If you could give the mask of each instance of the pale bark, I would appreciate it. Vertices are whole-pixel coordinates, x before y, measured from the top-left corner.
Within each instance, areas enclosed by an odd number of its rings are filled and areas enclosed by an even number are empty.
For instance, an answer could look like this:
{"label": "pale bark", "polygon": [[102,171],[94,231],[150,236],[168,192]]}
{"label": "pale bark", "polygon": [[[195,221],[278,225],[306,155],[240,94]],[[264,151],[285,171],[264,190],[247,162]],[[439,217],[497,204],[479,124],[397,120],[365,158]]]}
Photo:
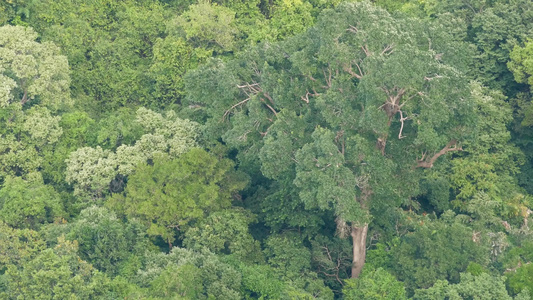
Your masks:
{"label": "pale bark", "polygon": [[351,231],[352,240],[353,244],[353,256],[352,269],[351,278],[358,278],[361,272],[365,262],[366,256],[366,243],[368,228],[368,224],[364,224],[362,227],[352,226]]}
{"label": "pale bark", "polygon": [[421,159],[417,159],[417,164],[414,168],[422,167],[423,168],[431,168],[434,166],[433,165],[440,156],[444,155],[449,152],[456,151],[463,151],[462,147],[458,146],[457,145],[457,141],[455,140],[451,140],[445,147],[431,157],[430,158],[426,158],[426,154],[423,154]]}

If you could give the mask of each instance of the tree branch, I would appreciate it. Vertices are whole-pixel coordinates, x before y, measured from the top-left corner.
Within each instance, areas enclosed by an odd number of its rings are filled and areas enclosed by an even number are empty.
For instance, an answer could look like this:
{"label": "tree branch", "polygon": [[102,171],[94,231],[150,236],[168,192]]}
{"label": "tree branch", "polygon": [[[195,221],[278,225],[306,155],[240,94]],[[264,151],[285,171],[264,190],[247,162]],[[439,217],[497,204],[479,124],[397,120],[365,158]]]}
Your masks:
{"label": "tree branch", "polygon": [[325,70],[323,68],[323,73],[327,86],[327,88],[331,88],[332,79],[332,75],[331,68],[332,67],[328,66],[328,74],[330,75],[326,76]]}
{"label": "tree branch", "polygon": [[[242,85],[237,85],[238,88],[242,90],[244,94],[248,96],[247,98],[237,103],[232,106],[223,114],[222,121],[224,121],[226,117],[230,114],[232,110],[242,105],[251,100],[253,96],[257,95],[260,93],[274,105],[274,102],[271,96],[267,93],[263,91],[259,83],[251,83],[253,84],[246,83]],[[267,103],[266,103],[264,99],[261,99],[261,103],[262,101],[277,117],[277,113],[273,107]]]}
{"label": "tree branch", "polygon": [[368,48],[368,45],[365,44],[364,46],[361,46],[361,48],[367,57],[371,56],[372,54]]}
{"label": "tree branch", "polygon": [[358,64],[356,64],[359,70],[360,74],[355,73],[352,68],[352,67],[351,63],[348,67],[348,64],[345,64],[343,68],[343,69],[347,72],[353,77],[357,78],[358,79],[362,79],[363,75],[361,70]]}
{"label": "tree branch", "polygon": [[225,112],[222,118],[222,120],[226,120],[225,119],[230,112],[237,107],[244,104],[250,100],[251,100],[251,97],[249,97],[245,99],[244,100],[239,102],[231,107],[227,110]]}
{"label": "tree branch", "polygon": [[317,96],[321,95],[314,90],[313,89],[313,93],[311,93],[307,90],[306,89],[306,94],[305,96],[301,96],[301,99],[308,104],[310,102],[309,97],[310,96]]}
{"label": "tree branch", "polygon": [[406,136],[402,136],[402,134],[404,126],[404,121],[409,119],[409,117],[405,117],[403,116],[403,112],[400,110],[399,109],[400,117],[401,127],[399,132],[398,139],[401,139]]}
{"label": "tree branch", "polygon": [[430,77],[424,76],[424,80],[429,81],[433,80],[434,79],[443,78],[443,76],[436,74],[438,75],[436,75],[432,77]]}
{"label": "tree branch", "polygon": [[386,55],[393,53],[394,51],[394,47],[395,47],[394,43],[391,44],[386,46],[382,52],[381,51],[381,55],[388,54]]}
{"label": "tree branch", "polygon": [[357,27],[353,26],[354,25],[349,25],[349,28],[345,30],[348,31],[355,33],[355,34],[359,32],[358,31]]}
{"label": "tree branch", "polygon": [[263,103],[264,104],[273,112],[276,117],[277,117],[277,113],[274,108],[264,101],[264,99],[261,99],[261,100]]}
{"label": "tree branch", "polygon": [[270,102],[270,104],[271,102],[274,106],[275,104],[273,100],[269,94],[265,92],[263,92],[263,94]]}
{"label": "tree branch", "polygon": [[417,165],[413,168],[419,168],[417,167],[426,168],[432,168],[436,160],[441,156],[449,152],[456,151],[463,151],[462,147],[458,146],[457,145],[457,141],[454,139],[449,142],[445,147],[428,159],[425,159],[426,155],[426,153],[424,153],[421,159],[417,160]]}

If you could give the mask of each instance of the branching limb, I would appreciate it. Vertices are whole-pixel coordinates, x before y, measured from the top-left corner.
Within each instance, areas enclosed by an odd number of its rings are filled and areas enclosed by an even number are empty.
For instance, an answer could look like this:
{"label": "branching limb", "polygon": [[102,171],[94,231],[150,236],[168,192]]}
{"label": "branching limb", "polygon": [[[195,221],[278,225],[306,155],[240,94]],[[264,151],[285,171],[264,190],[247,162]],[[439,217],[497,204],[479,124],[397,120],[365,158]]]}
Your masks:
{"label": "branching limb", "polygon": [[252,68],[254,72],[257,76],[261,76],[261,72],[258,67],[257,62],[253,61],[252,64]]}
{"label": "branching limb", "polygon": [[242,89],[243,88],[249,88],[257,86],[259,86],[259,83],[255,83],[251,84],[247,83],[243,85],[237,85],[237,87]]}
{"label": "branching limb", "polygon": [[301,96],[301,99],[308,104],[309,102],[309,96],[318,96],[321,95],[314,90],[313,89],[313,93],[310,93],[307,89],[306,92],[305,96]]}
{"label": "branching limb", "polygon": [[382,87],[382,89],[385,93],[387,95],[387,99],[384,104],[377,109],[383,109],[387,115],[388,119],[388,126],[390,126],[392,122],[393,117],[396,115],[409,99],[407,99],[404,103],[400,104],[402,98],[406,92],[405,88],[394,87],[393,89],[388,89]]}
{"label": "branching limb", "polygon": [[[263,91],[259,83],[255,83],[249,84],[251,83],[247,83],[240,85],[236,85],[244,94],[248,96],[247,98],[235,104],[225,111],[223,115],[222,120],[224,121],[231,111],[238,107],[243,105],[252,99],[252,97],[257,95],[261,93],[265,98],[269,100],[272,105],[274,105],[274,102],[271,96],[267,93]],[[277,116],[276,110],[263,99],[260,100]]]}
{"label": "branching limb", "polygon": [[422,168],[432,168],[436,160],[441,156],[449,152],[456,151],[463,151],[462,147],[461,147],[457,145],[457,141],[454,139],[449,142],[445,147],[438,152],[434,154],[431,158],[427,159],[426,158],[426,151],[422,156],[422,158],[417,160],[417,164],[415,168],[421,167]]}
{"label": "branching limb", "polygon": [[394,42],[393,44],[387,45],[384,49],[380,54],[382,55],[386,54],[387,55],[392,54],[394,51],[394,46],[395,48]]}
{"label": "branching limb", "polygon": [[333,257],[332,257],[330,249],[325,245],[321,247],[323,251],[323,253],[327,256],[328,260],[335,264],[333,267],[327,268],[323,265],[320,267],[324,268],[324,271],[319,272],[328,277],[333,277],[342,285],[344,285],[343,281],[340,279],[339,274],[342,266],[342,262],[340,258],[336,258],[336,265],[334,259]]}
{"label": "branching limb", "polygon": [[354,25],[349,25],[349,28],[345,30],[356,34],[358,33],[358,31],[357,27],[353,26]]}
{"label": "branching limb", "polygon": [[363,45],[365,46],[361,46],[361,48],[367,57],[371,56],[372,54],[368,48],[368,45]]}
{"label": "branching limb", "polygon": [[341,131],[338,131],[335,138],[335,141],[338,145],[340,141],[340,144],[341,148],[339,151],[343,156],[345,153],[345,145],[344,134],[344,130],[339,130]]}
{"label": "branching limb", "polygon": [[344,65],[343,69],[347,72],[353,77],[357,78],[358,79],[362,79],[364,74],[363,73],[359,65],[360,64],[355,63],[355,64],[358,68],[359,72],[359,74],[353,71],[352,66],[352,64],[347,65],[349,64]]}
{"label": "branching limb", "polygon": [[243,105],[244,104],[250,100],[251,100],[251,97],[249,97],[237,103],[231,107],[227,110],[225,112],[222,118],[222,120],[226,120],[225,119],[230,112],[231,114],[231,111],[239,106]]}

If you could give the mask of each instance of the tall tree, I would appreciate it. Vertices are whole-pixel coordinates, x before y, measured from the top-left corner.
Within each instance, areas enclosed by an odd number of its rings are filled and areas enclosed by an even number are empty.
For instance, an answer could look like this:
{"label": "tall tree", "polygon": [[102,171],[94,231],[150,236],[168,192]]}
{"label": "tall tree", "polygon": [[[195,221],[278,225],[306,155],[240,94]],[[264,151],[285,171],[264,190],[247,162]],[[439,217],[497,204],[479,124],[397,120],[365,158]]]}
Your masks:
{"label": "tall tree", "polygon": [[461,142],[470,134],[475,118],[468,80],[462,74],[467,48],[444,30],[444,26],[432,26],[419,20],[396,18],[366,2],[341,4],[336,9],[324,11],[316,25],[305,33],[278,44],[266,43],[243,53],[236,60],[225,63],[216,60],[188,76],[187,86],[191,103],[205,106],[210,118],[207,123],[210,132],[221,134],[225,142],[238,149],[240,160],[258,163],[263,175],[286,187],[287,192],[297,191],[301,202],[309,209],[319,209],[334,212],[339,235],[352,237],[353,251],[352,276],[357,278],[364,264],[368,226],[373,219],[384,225],[400,205],[417,193],[419,179],[424,168],[431,168],[449,153],[461,150]]}

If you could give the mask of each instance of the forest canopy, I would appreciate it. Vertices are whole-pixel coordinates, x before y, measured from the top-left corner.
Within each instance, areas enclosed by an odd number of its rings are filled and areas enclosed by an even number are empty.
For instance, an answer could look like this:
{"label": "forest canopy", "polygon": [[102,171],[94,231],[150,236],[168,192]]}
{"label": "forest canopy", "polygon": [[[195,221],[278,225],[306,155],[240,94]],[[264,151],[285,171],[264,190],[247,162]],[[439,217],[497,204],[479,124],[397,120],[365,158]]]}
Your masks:
{"label": "forest canopy", "polygon": [[533,232],[531,228],[533,201],[533,105],[533,3],[529,0],[454,0],[432,1],[406,0],[343,1],[337,0],[9,0],[0,2],[0,299],[521,299],[533,299]]}

